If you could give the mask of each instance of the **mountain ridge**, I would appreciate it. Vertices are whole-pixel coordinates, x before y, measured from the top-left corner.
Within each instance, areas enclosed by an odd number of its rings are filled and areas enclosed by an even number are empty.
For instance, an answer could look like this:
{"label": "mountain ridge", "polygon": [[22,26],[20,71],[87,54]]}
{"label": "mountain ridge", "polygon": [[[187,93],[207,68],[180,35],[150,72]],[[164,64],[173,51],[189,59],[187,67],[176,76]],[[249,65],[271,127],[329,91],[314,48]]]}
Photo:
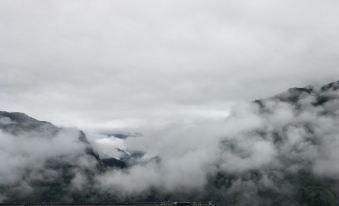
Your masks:
{"label": "mountain ridge", "polygon": [[[152,186],[139,194],[130,193],[124,196],[118,192],[104,191],[97,186],[97,175],[128,175],[136,168],[145,167],[151,175],[150,167],[160,168],[163,163],[163,157],[157,155],[154,160],[129,163],[129,157],[119,160],[114,158],[104,160],[99,157],[88,141],[85,133],[80,130],[74,133],[78,142],[74,145],[78,152],[67,157],[68,153],[56,158],[48,159],[43,167],[36,172],[31,167],[33,174],[38,173],[43,175],[47,172],[57,171],[58,175],[56,179],[47,180],[28,177],[24,175],[21,181],[27,181],[34,192],[20,195],[19,189],[10,189],[0,182],[0,194],[6,194],[7,201],[37,201],[46,200],[50,201],[61,200],[70,202],[79,201],[93,202],[98,200],[119,201],[133,201],[194,200],[198,201],[217,200],[217,206],[226,204],[239,206],[248,205],[326,205],[331,206],[338,205],[336,194],[339,183],[330,166],[336,161],[337,156],[335,151],[337,142],[337,121],[339,124],[339,80],[320,87],[296,87],[268,98],[253,101],[248,110],[241,111],[245,116],[231,116],[230,122],[234,117],[237,123],[234,127],[242,126],[240,131],[229,136],[222,137],[217,148],[219,156],[214,159],[208,166],[214,168],[206,175],[207,181],[202,190],[176,191],[167,191],[160,187]],[[16,137],[33,138],[37,136],[57,138],[64,132],[62,128],[57,127],[48,122],[37,120],[22,113],[0,112],[0,130]],[[245,122],[254,116],[256,123],[254,127],[243,127],[240,122]],[[15,188],[21,188],[23,184],[19,182],[9,186]],[[117,188],[107,187],[115,191],[124,190],[122,186]],[[88,159],[97,166],[86,166]],[[86,158],[86,165],[77,165]],[[140,153],[136,158],[142,158],[145,153]],[[84,144],[80,148],[78,144]]]}

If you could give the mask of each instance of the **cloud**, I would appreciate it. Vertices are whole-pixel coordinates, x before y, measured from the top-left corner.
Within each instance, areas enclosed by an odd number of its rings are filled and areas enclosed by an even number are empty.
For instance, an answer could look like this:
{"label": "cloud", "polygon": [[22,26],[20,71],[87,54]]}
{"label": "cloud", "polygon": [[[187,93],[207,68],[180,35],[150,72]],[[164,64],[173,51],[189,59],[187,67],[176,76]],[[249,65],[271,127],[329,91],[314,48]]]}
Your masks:
{"label": "cloud", "polygon": [[[246,205],[251,201],[254,205],[271,204],[283,197],[297,203],[306,188],[323,188],[337,194],[339,181],[337,164],[338,132],[338,107],[334,107],[338,102],[338,90],[323,91],[316,86],[307,92],[296,88],[270,98],[246,104],[237,104],[224,114],[228,115],[224,118],[200,119],[193,115],[192,121],[170,121],[158,127],[140,127],[141,134],[118,140],[101,134],[89,133],[89,138],[103,158],[110,157],[120,158],[117,148],[124,151],[133,161],[127,162],[128,167],[123,169],[100,167],[94,157],[85,152],[87,145],[79,141],[79,131],[72,129],[63,129],[54,136],[49,136],[54,133],[44,130],[13,135],[4,132],[0,132],[0,182],[1,186],[12,185],[16,186],[9,192],[5,191],[2,195],[5,200],[13,191],[26,197],[37,192],[37,187],[31,182],[53,182],[70,171],[72,177],[64,187],[67,194],[60,192],[60,198],[70,201],[74,200],[72,195],[91,194],[92,199],[108,197],[115,201],[160,199],[183,200],[206,200],[210,198],[229,204]],[[50,165],[51,158],[61,163],[74,165],[70,170],[60,170]],[[142,155],[134,158],[133,153],[142,151]],[[4,127],[8,126],[8,120],[2,122]],[[126,162],[125,155],[121,160]]]}
{"label": "cloud", "polygon": [[[316,88],[314,93],[304,96],[296,102],[292,103],[279,100],[280,95],[262,101],[262,107],[259,103],[241,104],[232,109],[228,118],[224,120],[199,122],[188,124],[169,124],[164,128],[143,131],[143,136],[125,139],[128,150],[140,150],[146,152],[139,163],[123,171],[109,171],[97,177],[98,187],[106,191],[110,189],[113,194],[118,194],[129,197],[145,194],[153,189],[162,193],[177,194],[181,191],[201,197],[212,193],[221,195],[224,201],[238,205],[246,205],[251,202],[256,205],[271,204],[275,196],[265,196],[265,194],[275,194],[279,197],[293,198],[291,201],[297,201],[296,195],[304,188],[312,186],[325,186],[328,178],[333,182],[326,188],[337,193],[338,177],[337,157],[338,139],[338,120],[337,111],[327,105],[337,104],[338,100],[334,99],[320,106],[313,106],[319,95]],[[221,173],[225,179],[218,188],[213,181]],[[294,95],[290,90],[283,95]],[[242,197],[233,201],[236,196]],[[337,95],[337,91],[329,95]],[[304,178],[310,178],[305,182]]]}
{"label": "cloud", "polygon": [[[116,141],[91,134],[90,137],[103,156],[116,156],[115,150],[122,147],[130,151],[144,151],[145,155],[126,171],[111,170],[95,176],[96,187],[122,196],[143,193],[157,187],[168,193],[179,190],[201,192],[207,187],[211,187],[211,179],[223,173],[230,190],[217,190],[225,199],[240,191],[246,191],[237,205],[246,205],[254,199],[261,201],[258,193],[267,188],[286,194],[293,193],[295,188],[286,174],[297,174],[302,170],[310,171],[318,178],[333,178],[337,182],[338,162],[337,146],[338,102],[334,100],[317,107],[312,104],[318,97],[313,94],[300,100],[301,110],[281,100],[281,96],[265,102],[265,108],[241,103],[275,94],[289,87],[331,81],[339,75],[338,64],[338,2],[331,0],[320,1],[260,0],[255,3],[245,0],[217,1],[187,0],[162,1],[156,0],[115,2],[106,0],[93,2],[87,0],[61,1],[39,0],[32,1],[14,0],[2,0],[0,4],[0,87],[1,110],[26,112],[40,119],[52,121],[59,125],[76,126],[96,132],[125,130],[141,132],[143,136]],[[18,183],[23,192],[33,192],[29,181],[22,181],[26,168],[35,171],[28,177],[33,180],[51,178],[59,175],[45,168],[44,164],[47,159],[60,155],[68,156],[64,161],[73,161],[72,157],[82,154],[84,147],[74,139],[79,133],[72,130],[65,130],[53,139],[45,139],[46,134],[34,134],[16,136],[0,133],[0,184]],[[77,191],[90,184],[81,171],[75,170],[76,175],[72,181],[72,190]],[[91,168],[94,164],[91,158],[76,158],[76,163],[85,168]],[[0,124],[10,124],[10,120],[1,118]],[[336,92],[332,92],[328,98],[337,98]],[[0,194],[0,199],[7,197]]]}
{"label": "cloud", "polygon": [[[2,189],[1,202],[7,200],[7,195],[10,199],[14,197],[18,200],[22,197],[29,197],[33,198],[45,189],[40,185],[54,183],[65,184],[64,179],[67,174],[71,181],[71,186],[78,189],[82,186],[86,188],[80,184],[81,176],[86,174],[86,171],[95,171],[97,162],[94,158],[86,153],[86,149],[88,146],[79,140],[79,131],[75,129],[60,129],[57,134],[51,135],[51,131],[37,131],[33,133],[23,132],[15,135],[0,130],[0,186]],[[49,190],[53,190],[53,185],[49,185]],[[66,174],[65,170],[67,167],[70,171]],[[75,175],[73,179],[73,171]],[[66,190],[69,188],[63,188]]]}
{"label": "cloud", "polygon": [[0,35],[1,100],[3,110],[26,112],[39,118],[49,120],[60,125],[87,127],[119,122],[122,128],[137,128],[140,122],[150,122],[152,115],[159,115],[159,122],[167,118],[160,115],[167,112],[180,115],[182,108],[193,109],[199,107],[204,111],[213,111],[237,100],[247,101],[279,92],[292,85],[304,85],[332,81],[334,76],[338,76],[338,45],[337,2],[331,0],[321,1],[273,1],[261,0],[255,5],[249,1],[173,1],[169,2],[152,0],[115,2],[103,0],[94,3],[90,1],[37,1],[6,0],[1,2]]}

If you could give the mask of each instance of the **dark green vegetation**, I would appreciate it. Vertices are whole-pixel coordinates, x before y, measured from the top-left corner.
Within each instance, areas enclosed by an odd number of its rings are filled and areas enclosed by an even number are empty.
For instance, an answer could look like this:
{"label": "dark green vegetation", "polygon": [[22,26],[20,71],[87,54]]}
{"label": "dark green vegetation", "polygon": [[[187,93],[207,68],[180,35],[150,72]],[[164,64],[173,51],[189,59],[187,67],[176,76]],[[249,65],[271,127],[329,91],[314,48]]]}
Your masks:
{"label": "dark green vegetation", "polygon": [[306,187],[303,192],[304,198],[308,205],[315,206],[336,206],[337,204],[337,199],[333,192],[330,191],[325,188],[319,187]]}

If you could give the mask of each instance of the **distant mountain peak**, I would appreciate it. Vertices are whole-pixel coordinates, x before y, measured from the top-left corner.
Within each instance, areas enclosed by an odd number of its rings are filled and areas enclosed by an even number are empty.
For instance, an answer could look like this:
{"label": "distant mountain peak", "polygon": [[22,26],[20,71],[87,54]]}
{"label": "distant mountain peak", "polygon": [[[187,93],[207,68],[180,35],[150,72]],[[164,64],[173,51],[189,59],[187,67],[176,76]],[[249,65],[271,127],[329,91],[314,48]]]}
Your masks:
{"label": "distant mountain peak", "polygon": [[335,91],[339,89],[339,79],[338,81],[332,82],[327,84],[323,86],[322,86],[320,90],[324,92],[325,91]]}
{"label": "distant mountain peak", "polygon": [[0,117],[6,117],[10,119],[11,121],[19,123],[36,122],[42,122],[29,116],[24,113],[18,112],[12,112],[0,111]]}

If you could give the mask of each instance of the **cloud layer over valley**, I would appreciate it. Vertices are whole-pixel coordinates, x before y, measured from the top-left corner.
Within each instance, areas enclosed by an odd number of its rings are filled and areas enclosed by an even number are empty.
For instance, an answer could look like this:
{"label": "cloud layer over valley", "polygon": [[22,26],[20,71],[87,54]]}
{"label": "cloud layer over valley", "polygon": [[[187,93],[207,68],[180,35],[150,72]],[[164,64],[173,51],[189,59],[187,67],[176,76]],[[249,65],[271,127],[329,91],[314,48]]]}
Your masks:
{"label": "cloud layer over valley", "polygon": [[0,0],[0,110],[9,112],[0,112],[0,202],[32,202],[51,201],[56,202],[179,201],[215,201],[216,205],[252,206],[281,205],[295,206],[318,205],[338,205],[339,179],[339,82],[333,82],[339,78],[339,0],[257,0],[210,0],[125,0],[121,1],[99,0]]}
{"label": "cloud layer over valley", "polygon": [[[113,157],[127,165],[123,168],[107,167],[95,156],[93,151],[89,153],[87,140],[82,137],[81,132],[70,129],[59,129],[57,133],[50,133],[51,125],[32,129],[31,133],[27,130],[32,124],[14,122],[9,115],[1,118],[2,131],[0,136],[1,146],[1,179],[2,197],[30,199],[33,194],[39,199],[39,191],[44,181],[52,182],[65,173],[64,164],[70,164],[72,169],[69,178],[62,179],[65,191],[73,191],[62,198],[74,201],[80,198],[90,201],[105,197],[112,201],[141,200],[165,200],[209,200],[236,205],[292,205],[297,205],[308,200],[307,191],[314,190],[328,191],[328,199],[334,198],[339,191],[338,150],[339,146],[338,115],[339,107],[338,82],[322,87],[294,88],[273,97],[246,104],[239,104],[231,110],[228,117],[223,120],[192,122],[188,124],[169,124],[165,127],[157,128],[145,128],[141,134],[122,138],[118,141],[112,136],[97,135],[88,137],[97,150],[106,153],[101,158]],[[10,124],[27,129],[15,134],[10,134]],[[13,195],[13,190],[6,190],[6,185],[14,185],[18,188]],[[49,163],[49,160],[56,160],[64,169]],[[93,194],[89,197],[78,196],[76,192]],[[290,201],[280,201],[284,198]]]}

